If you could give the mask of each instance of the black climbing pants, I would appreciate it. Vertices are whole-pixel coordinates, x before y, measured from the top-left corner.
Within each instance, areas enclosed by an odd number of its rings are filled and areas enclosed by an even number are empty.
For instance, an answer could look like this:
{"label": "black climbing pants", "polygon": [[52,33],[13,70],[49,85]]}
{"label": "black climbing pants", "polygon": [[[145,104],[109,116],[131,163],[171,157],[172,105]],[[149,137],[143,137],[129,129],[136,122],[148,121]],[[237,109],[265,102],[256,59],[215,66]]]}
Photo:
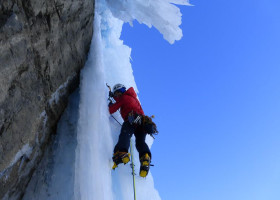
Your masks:
{"label": "black climbing pants", "polygon": [[123,151],[128,152],[128,151],[130,144],[130,139],[134,133],[136,140],[136,148],[139,153],[140,158],[143,154],[148,153],[150,156],[151,158],[151,153],[149,148],[145,141],[146,135],[147,135],[144,130],[143,126],[139,126],[135,127],[136,126],[132,125],[127,121],[123,123],[119,137],[118,143],[116,145],[114,149],[114,153],[118,151]]}

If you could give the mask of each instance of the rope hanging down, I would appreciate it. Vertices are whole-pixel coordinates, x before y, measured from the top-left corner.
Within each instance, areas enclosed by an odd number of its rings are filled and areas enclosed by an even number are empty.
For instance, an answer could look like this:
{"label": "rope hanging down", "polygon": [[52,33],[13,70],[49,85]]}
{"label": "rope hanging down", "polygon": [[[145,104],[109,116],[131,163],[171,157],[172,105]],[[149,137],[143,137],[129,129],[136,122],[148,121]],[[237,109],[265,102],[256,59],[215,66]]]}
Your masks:
{"label": "rope hanging down", "polygon": [[132,145],[132,141],[130,138],[130,147],[131,161],[131,165],[133,178],[133,182],[134,196],[134,200],[136,200],[136,191],[135,178],[135,174],[134,165],[135,167],[134,162],[133,150]]}

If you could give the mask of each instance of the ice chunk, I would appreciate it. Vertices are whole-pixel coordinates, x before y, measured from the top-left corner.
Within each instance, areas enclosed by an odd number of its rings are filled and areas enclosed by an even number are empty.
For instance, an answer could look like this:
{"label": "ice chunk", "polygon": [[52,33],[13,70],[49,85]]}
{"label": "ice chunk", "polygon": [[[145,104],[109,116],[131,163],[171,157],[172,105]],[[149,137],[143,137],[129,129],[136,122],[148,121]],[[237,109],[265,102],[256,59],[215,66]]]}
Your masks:
{"label": "ice chunk", "polygon": [[107,3],[114,17],[121,19],[123,22],[127,22],[133,25],[133,20],[137,20],[138,22],[146,25],[151,28],[153,26],[161,33],[163,34],[164,39],[168,41],[169,43],[173,44],[175,40],[180,40],[182,36],[182,31],[179,27],[181,23],[181,17],[182,15],[179,8],[174,4],[183,5],[190,5],[188,0],[106,0]]}

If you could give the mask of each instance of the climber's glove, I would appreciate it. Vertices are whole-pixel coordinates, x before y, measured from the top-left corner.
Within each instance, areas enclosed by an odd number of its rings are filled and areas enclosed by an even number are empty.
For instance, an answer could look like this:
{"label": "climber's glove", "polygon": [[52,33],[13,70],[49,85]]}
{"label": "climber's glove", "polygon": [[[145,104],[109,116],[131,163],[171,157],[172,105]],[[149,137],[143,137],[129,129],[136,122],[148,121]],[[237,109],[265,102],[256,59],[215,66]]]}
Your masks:
{"label": "climber's glove", "polygon": [[109,97],[114,97],[114,96],[113,92],[109,91]]}

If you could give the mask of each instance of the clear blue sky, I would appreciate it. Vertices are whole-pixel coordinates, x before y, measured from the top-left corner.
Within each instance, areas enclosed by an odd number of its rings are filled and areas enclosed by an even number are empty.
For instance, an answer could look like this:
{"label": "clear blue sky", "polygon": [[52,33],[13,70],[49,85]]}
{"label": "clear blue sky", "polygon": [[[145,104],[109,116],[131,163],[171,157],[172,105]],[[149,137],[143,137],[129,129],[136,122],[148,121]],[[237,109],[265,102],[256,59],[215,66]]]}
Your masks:
{"label": "clear blue sky", "polygon": [[242,1],[224,0],[192,0],[193,7],[180,7],[183,14],[183,22],[181,26],[184,36],[181,40],[172,45],[165,41],[157,30],[135,23],[133,29],[128,25],[124,26],[122,37],[125,43],[132,48],[132,64],[141,102],[146,114],[155,114],[160,132],[156,139],[152,148],[154,168],[152,168],[155,184],[163,200],[280,200],[280,2],[276,0],[246,0]]}

